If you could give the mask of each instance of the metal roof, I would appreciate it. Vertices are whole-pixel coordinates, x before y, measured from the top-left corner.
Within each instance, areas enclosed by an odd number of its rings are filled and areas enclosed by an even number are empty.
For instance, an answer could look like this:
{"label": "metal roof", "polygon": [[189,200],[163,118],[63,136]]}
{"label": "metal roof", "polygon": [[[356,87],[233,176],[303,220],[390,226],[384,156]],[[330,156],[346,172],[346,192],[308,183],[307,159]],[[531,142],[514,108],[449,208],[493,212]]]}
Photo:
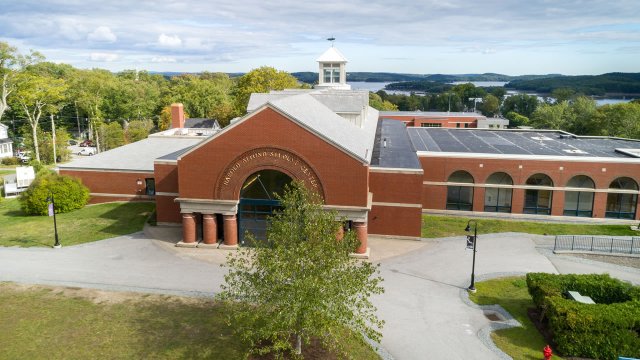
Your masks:
{"label": "metal roof", "polygon": [[207,137],[193,137],[151,136],[145,139],[97,154],[93,156],[79,157],[68,163],[60,164],[58,168],[71,170],[74,169],[117,170],[146,171],[154,171],[154,161],[158,158],[189,148],[203,141]]}
{"label": "metal roof", "polygon": [[414,148],[408,135],[406,127],[403,123],[395,120],[381,120],[378,125],[376,133],[375,145],[371,162],[372,166],[388,168],[422,169]]}
{"label": "metal roof", "polygon": [[630,158],[634,157],[616,150],[620,149],[635,149],[640,148],[640,141],[627,139],[602,137],[577,136],[561,131],[494,130],[472,129],[422,128],[407,128],[412,144],[418,152],[439,152],[477,154],[539,156],[548,156],[572,158],[589,157],[620,158]]}

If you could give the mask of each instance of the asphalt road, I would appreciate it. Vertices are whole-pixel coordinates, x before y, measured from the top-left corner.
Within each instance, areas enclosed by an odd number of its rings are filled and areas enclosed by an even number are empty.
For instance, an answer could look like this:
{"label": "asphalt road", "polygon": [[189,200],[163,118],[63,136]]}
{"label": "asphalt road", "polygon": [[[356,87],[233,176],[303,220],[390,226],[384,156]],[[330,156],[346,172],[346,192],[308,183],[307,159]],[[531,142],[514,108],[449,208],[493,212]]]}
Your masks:
{"label": "asphalt road", "polygon": [[[394,359],[493,359],[501,357],[488,346],[485,334],[491,323],[480,309],[468,305],[465,298],[470,279],[472,252],[466,249],[464,236],[443,239],[427,240],[420,243],[397,240],[370,241],[373,254],[394,253],[395,257],[381,258],[381,273],[384,278],[385,294],[374,298],[380,317],[387,322],[383,330],[383,347]],[[171,237],[180,236],[174,229],[173,235],[164,237],[152,235],[153,239],[141,233],[60,249],[42,248],[0,248],[0,281],[95,288],[109,290],[150,292],[194,296],[211,296],[220,288],[226,270],[220,266],[226,253],[220,250],[174,248]],[[541,236],[518,234],[492,234],[479,237],[475,271],[477,278],[494,277],[503,274],[518,274],[534,271],[569,273],[609,272],[612,276],[640,284],[640,269],[629,268],[572,257],[551,254],[551,241]]]}

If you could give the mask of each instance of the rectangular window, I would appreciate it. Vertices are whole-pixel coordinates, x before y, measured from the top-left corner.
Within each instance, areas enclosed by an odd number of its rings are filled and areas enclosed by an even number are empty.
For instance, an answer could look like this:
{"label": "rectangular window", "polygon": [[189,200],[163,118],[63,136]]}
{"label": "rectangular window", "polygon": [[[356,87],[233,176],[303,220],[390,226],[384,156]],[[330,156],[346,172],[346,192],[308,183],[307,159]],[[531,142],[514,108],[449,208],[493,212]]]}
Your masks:
{"label": "rectangular window", "polygon": [[146,189],[146,195],[151,196],[155,196],[155,182],[154,178],[147,178],[145,179]]}
{"label": "rectangular window", "polygon": [[469,126],[468,122],[467,124],[466,122],[464,125],[464,128],[468,128]]}
{"label": "rectangular window", "polygon": [[456,123],[456,128],[460,128],[460,123]]}
{"label": "rectangular window", "polygon": [[421,127],[439,127],[437,128],[441,127],[441,124],[439,123],[423,123],[422,122]]}

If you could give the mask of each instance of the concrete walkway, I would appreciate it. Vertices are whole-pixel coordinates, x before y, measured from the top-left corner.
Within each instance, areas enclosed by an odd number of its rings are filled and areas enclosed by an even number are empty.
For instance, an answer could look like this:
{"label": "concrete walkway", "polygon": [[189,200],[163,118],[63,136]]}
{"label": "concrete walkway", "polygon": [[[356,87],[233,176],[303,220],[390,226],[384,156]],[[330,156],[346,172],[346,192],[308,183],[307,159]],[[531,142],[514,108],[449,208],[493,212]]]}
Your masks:
{"label": "concrete walkway", "polygon": [[[385,322],[382,345],[396,359],[492,359],[499,358],[478,334],[485,333],[490,322],[480,309],[468,305],[464,300],[470,280],[472,251],[466,249],[464,236],[432,240],[414,241],[371,238],[372,261],[380,263],[386,292],[373,300]],[[224,262],[227,252],[221,250],[176,248],[172,245],[180,235],[178,228],[151,228],[145,232],[61,249],[39,248],[0,248],[0,280],[34,284],[61,285],[111,290],[151,292],[195,296],[210,296],[218,290],[226,270],[219,265]],[[536,271],[567,273],[609,272],[613,276],[640,284],[640,270],[596,262],[552,253],[552,238],[525,234],[493,234],[479,236],[476,263],[476,278]]]}

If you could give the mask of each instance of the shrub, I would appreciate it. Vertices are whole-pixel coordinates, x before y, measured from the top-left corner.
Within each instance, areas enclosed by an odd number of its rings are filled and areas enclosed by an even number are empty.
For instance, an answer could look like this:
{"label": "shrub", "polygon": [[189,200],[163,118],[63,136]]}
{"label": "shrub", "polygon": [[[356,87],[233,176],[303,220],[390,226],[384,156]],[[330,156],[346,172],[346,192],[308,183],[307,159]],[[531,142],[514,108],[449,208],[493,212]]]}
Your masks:
{"label": "shrub", "polygon": [[[640,288],[613,278],[606,274],[602,275],[558,275],[539,273],[529,273],[527,277],[527,286],[535,304],[540,308],[547,319],[559,352],[565,355],[602,359],[617,359],[617,356],[627,356],[640,357]],[[566,291],[576,291],[593,299],[597,304],[583,304],[564,297]]]}
{"label": "shrub", "polygon": [[56,213],[66,213],[81,208],[88,203],[89,195],[89,190],[77,179],[72,177],[59,175],[54,172],[40,172],[34,181],[25,192],[22,193],[19,199],[24,212],[31,215],[48,215],[48,199],[50,195],[54,195]]}
{"label": "shrub", "polygon": [[2,165],[6,165],[9,166],[14,165],[18,165],[21,163],[20,159],[19,159],[15,157],[6,157],[1,160]]}

